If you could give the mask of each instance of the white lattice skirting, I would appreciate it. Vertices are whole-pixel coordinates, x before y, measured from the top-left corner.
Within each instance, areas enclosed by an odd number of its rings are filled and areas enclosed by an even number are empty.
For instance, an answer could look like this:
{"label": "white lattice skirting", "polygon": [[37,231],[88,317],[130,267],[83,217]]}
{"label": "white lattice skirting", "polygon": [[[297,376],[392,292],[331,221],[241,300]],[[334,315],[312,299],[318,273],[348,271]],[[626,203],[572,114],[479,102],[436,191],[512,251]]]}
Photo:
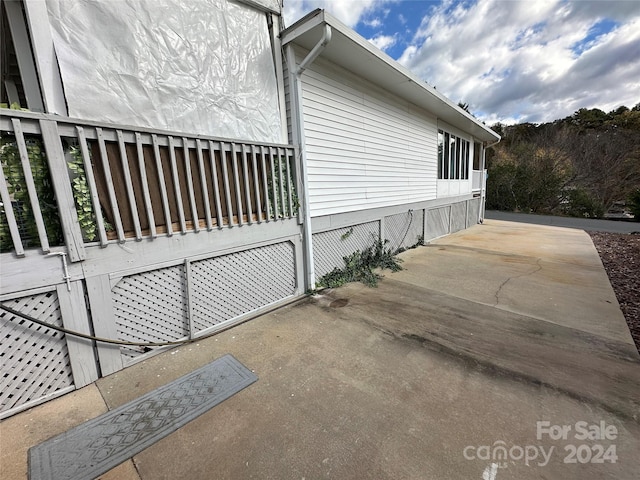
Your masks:
{"label": "white lattice skirting", "polygon": [[[74,388],[70,359],[64,334],[48,328],[14,316],[0,309],[0,418],[6,416],[8,412],[17,407],[25,408],[40,401],[44,398],[52,397],[66,392]],[[57,294],[53,291],[2,301],[9,307],[55,326],[62,326],[62,322]]]}
{"label": "white lattice skirting", "polygon": [[[202,260],[191,262],[188,268],[183,264],[154,270],[123,277],[111,291],[119,339],[134,342],[154,342],[178,340],[212,327],[222,325],[238,317],[294,295],[296,288],[295,253],[292,242],[283,242],[275,244]],[[137,347],[121,347],[125,364],[149,350]]]}

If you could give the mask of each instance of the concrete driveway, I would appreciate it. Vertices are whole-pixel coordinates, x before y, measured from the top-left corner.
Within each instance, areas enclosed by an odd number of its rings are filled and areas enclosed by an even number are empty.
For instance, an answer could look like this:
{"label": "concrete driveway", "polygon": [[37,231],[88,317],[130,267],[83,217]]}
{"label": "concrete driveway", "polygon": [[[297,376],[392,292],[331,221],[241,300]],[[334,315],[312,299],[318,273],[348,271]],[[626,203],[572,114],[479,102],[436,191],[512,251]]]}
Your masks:
{"label": "concrete driveway", "polygon": [[1,478],[27,478],[27,448],[137,397],[229,352],[257,374],[260,380],[101,477],[107,479],[419,479],[635,479],[640,468],[640,359],[590,237],[579,230],[491,221],[402,254],[405,270],[386,276],[375,290],[356,283],[300,301],[195,344],[170,350],[73,393],[0,422]]}

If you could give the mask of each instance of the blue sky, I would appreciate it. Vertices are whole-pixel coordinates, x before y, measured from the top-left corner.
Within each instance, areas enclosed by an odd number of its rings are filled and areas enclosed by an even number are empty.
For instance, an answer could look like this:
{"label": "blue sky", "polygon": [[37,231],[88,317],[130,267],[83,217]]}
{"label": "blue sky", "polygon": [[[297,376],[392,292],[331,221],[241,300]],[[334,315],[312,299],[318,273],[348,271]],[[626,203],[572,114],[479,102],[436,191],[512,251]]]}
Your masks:
{"label": "blue sky", "polygon": [[455,102],[469,103],[471,112],[487,123],[547,122],[570,115],[579,108],[599,108],[608,112],[623,104],[630,107],[640,102],[640,0],[310,0],[284,0],[284,16],[287,26],[314,8],[324,8]]}

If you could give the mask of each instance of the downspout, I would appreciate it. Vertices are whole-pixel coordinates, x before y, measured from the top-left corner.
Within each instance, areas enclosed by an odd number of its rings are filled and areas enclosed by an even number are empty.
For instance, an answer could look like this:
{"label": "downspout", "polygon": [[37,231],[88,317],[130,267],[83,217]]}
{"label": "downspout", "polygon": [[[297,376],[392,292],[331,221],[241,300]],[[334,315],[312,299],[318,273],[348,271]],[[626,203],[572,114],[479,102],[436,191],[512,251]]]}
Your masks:
{"label": "downspout", "polygon": [[332,36],[332,31],[331,26],[325,24],[325,26],[322,38],[319,41],[302,61],[296,70],[295,75],[299,79],[304,71],[308,68],[324,49],[331,40]]}
{"label": "downspout", "polygon": [[301,76],[304,72],[320,54],[331,40],[332,36],[332,28],[325,24],[323,36],[296,68],[295,54],[289,45],[287,61],[290,69],[294,69],[291,76],[295,85],[293,90],[295,103],[295,114],[296,118],[295,125],[300,154],[300,166],[303,191],[302,199],[304,215],[303,224],[303,242],[304,246],[306,286],[307,291],[315,289],[315,271],[313,259],[312,230],[310,209],[307,162],[306,144],[303,125],[303,106],[302,102],[303,96]]}
{"label": "downspout", "polygon": [[481,186],[481,200],[480,219],[480,223],[483,223],[485,217],[486,197],[486,175],[485,171],[486,163],[486,149],[490,148],[495,145],[499,143],[501,139],[499,139],[494,142],[487,145],[483,145],[482,156],[482,164],[481,168],[483,175]]}

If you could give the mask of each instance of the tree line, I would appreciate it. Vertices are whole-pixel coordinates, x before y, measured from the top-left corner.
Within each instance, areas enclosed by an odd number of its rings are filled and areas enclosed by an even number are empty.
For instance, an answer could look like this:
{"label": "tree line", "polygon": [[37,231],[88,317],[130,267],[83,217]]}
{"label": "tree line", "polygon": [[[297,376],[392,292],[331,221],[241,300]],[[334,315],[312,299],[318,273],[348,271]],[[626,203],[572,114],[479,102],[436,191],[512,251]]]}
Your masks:
{"label": "tree line", "polygon": [[503,137],[501,142],[487,152],[487,208],[491,209],[599,218],[614,207],[620,207],[625,204],[635,215],[636,220],[640,220],[640,103],[631,108],[622,106],[608,113],[598,109],[580,109],[571,116],[548,123],[539,124],[525,123],[507,126],[499,124],[490,127]]}

